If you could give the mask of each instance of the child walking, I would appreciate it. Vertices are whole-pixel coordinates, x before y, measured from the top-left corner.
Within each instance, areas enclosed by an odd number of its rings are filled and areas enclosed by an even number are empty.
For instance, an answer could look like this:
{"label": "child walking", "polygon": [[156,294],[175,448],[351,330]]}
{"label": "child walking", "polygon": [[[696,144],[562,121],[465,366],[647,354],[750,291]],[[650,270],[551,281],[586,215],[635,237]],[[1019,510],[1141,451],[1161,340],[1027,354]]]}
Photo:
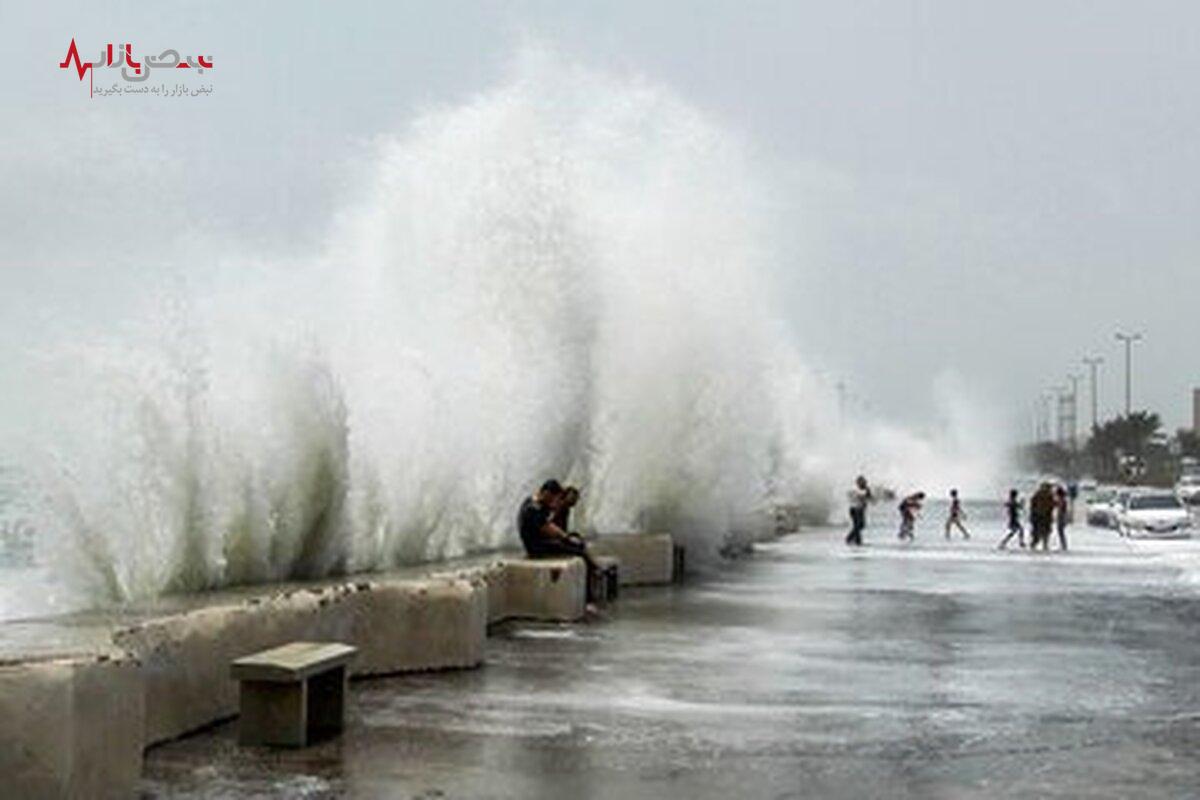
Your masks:
{"label": "child walking", "polygon": [[945,537],[948,541],[951,537],[952,528],[957,528],[962,534],[964,539],[969,539],[970,535],[963,522],[965,516],[957,489],[950,489],[950,505],[949,514],[945,526]]}
{"label": "child walking", "polygon": [[1014,488],[1010,490],[1008,499],[1003,506],[1007,512],[1008,524],[1008,532],[999,545],[999,549],[1003,550],[1015,534],[1018,538],[1020,548],[1025,548],[1024,529],[1020,520],[1020,516],[1023,504],[1019,497],[1018,490]]}

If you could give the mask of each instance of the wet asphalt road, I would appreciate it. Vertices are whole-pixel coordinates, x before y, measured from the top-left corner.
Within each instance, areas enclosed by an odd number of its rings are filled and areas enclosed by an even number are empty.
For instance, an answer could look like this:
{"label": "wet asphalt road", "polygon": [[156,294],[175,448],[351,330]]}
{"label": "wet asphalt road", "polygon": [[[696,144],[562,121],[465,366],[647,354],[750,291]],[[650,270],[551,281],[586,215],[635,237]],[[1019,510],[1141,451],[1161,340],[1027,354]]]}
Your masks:
{"label": "wet asphalt road", "polygon": [[146,797],[564,798],[1161,797],[1200,797],[1200,542],[1128,542],[1107,531],[1075,530],[1070,553],[995,552],[998,524],[985,524],[972,541],[946,544],[927,522],[914,546],[899,546],[888,531],[868,530],[868,548],[850,553],[835,530],[810,531],[761,547],[757,555],[679,588],[627,592],[605,620],[577,626],[510,624],[490,640],[487,665],[479,670],[356,682],[345,735],[304,751],[239,750],[235,722],[149,752],[143,789]]}

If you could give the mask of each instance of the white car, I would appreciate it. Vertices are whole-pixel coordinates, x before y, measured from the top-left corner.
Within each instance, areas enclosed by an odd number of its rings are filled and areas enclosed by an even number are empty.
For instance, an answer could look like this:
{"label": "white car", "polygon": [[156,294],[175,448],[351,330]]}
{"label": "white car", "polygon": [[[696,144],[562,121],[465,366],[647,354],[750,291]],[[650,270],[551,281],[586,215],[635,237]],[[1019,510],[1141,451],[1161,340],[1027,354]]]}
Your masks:
{"label": "white car", "polygon": [[1086,502],[1086,519],[1088,524],[1103,527],[1115,527],[1118,507],[1117,496],[1117,490],[1110,488],[1098,488]]}
{"label": "white car", "polygon": [[1176,493],[1183,502],[1188,505],[1200,505],[1200,475],[1184,475],[1176,485]]}
{"label": "white car", "polygon": [[1162,491],[1130,493],[1118,513],[1118,528],[1122,536],[1140,538],[1190,538],[1192,521],[1188,510],[1174,493]]}

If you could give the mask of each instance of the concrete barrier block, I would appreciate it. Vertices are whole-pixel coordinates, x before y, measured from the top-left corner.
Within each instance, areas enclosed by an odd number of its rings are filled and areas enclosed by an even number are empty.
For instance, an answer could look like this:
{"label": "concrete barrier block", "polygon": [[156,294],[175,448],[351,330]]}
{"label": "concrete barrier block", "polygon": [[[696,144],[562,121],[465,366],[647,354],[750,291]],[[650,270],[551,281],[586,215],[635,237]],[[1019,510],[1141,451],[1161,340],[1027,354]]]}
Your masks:
{"label": "concrete barrier block", "polygon": [[507,566],[502,560],[489,565],[482,572],[482,577],[487,593],[487,621],[489,625],[495,624],[511,617],[508,587],[509,583]]}
{"label": "concrete barrier block", "polygon": [[504,558],[478,563],[444,572],[435,572],[430,575],[434,578],[451,578],[469,582],[481,592],[484,608],[485,623],[489,626],[508,618],[507,595],[507,573]]}
{"label": "concrete barrier block", "polygon": [[671,583],[675,578],[675,557],[673,540],[670,534],[606,534],[589,541],[589,548],[598,555],[613,556],[620,561],[619,578],[621,585],[659,585]]}
{"label": "concrete barrier block", "polygon": [[573,621],[584,617],[586,601],[586,566],[580,558],[559,559],[513,559],[505,562],[505,594],[506,618],[516,618],[553,621]]}
{"label": "concrete barrier block", "polygon": [[72,723],[71,696],[72,666],[68,663],[11,664],[0,669],[0,772],[8,789],[17,797],[68,797],[72,759],[70,747]]}
{"label": "concrete barrier block", "polygon": [[78,659],[14,664],[0,667],[0,772],[4,797],[57,798],[127,798],[135,795],[142,765],[143,693],[139,674],[133,662],[91,656]]}
{"label": "concrete barrier block", "polygon": [[298,640],[342,641],[360,648],[353,675],[365,675],[475,666],[482,663],[487,621],[487,588],[480,582],[442,578],[385,578],[303,589],[222,606],[203,608],[155,619],[117,632],[113,641],[140,661],[145,678],[145,744],[149,745],[174,738],[237,713],[238,690],[228,674],[229,664],[236,658]]}
{"label": "concrete barrier block", "polygon": [[73,689],[74,753],[71,796],[83,798],[131,798],[141,775],[143,759],[144,723],[144,685],[138,665],[130,659],[75,664]]}
{"label": "concrete barrier block", "polygon": [[404,581],[387,581],[373,584],[369,590],[358,592],[353,601],[353,623],[348,642],[360,649],[353,670],[353,675],[372,675],[411,671],[474,667],[483,662],[488,617],[488,588],[479,578],[471,579],[463,577]]}

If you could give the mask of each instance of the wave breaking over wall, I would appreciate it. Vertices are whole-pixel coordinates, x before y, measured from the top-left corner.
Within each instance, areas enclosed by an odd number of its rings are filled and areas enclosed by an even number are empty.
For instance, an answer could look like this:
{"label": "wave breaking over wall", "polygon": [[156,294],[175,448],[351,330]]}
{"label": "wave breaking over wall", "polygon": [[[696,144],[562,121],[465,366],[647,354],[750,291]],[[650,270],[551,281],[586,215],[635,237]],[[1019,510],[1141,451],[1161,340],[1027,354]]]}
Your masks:
{"label": "wave breaking over wall", "polygon": [[777,503],[828,499],[855,466],[840,447],[831,392],[805,368],[774,310],[763,200],[740,143],[661,87],[607,76],[532,50],[520,57],[507,83],[460,106],[425,112],[401,134],[378,141],[366,184],[333,223],[323,251],[299,262],[197,266],[194,276],[148,298],[138,323],[106,339],[57,348],[42,360],[45,417],[36,433],[38,473],[29,499],[48,552],[65,562],[94,599],[123,600],[230,584],[304,578],[447,557],[512,542],[517,501],[547,475],[584,486],[581,528],[613,531],[687,520],[713,540]]}

